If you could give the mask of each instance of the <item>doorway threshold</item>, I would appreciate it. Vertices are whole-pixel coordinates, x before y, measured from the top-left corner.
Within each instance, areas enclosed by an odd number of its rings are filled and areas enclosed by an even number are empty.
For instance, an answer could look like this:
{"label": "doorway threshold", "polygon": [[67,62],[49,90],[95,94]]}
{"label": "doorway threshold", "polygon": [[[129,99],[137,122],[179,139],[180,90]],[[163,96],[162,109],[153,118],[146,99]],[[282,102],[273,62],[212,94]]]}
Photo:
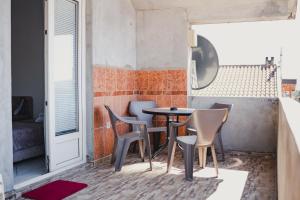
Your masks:
{"label": "doorway threshold", "polygon": [[52,177],[67,170],[68,170],[81,165],[86,163],[84,162],[84,160],[83,162],[78,163],[62,168],[52,172],[47,173],[43,175],[30,179],[20,183],[14,185],[13,189],[16,191],[21,190],[21,189],[31,185],[39,182]]}

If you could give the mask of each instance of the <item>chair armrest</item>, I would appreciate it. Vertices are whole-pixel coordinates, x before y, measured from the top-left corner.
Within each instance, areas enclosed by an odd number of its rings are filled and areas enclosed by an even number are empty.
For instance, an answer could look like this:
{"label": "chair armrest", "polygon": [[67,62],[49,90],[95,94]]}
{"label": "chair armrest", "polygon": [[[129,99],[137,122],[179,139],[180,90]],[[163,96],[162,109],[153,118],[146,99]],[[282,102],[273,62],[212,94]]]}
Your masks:
{"label": "chair armrest", "polygon": [[167,127],[151,127],[147,128],[147,130],[149,133],[162,132],[166,132],[167,131]]}
{"label": "chair armrest", "polygon": [[197,134],[197,130],[195,128],[191,127],[187,127],[186,130],[187,134],[192,135],[193,135]]}
{"label": "chair armrest", "polygon": [[120,119],[120,121],[128,124],[137,125],[142,125],[146,126],[146,122],[144,121],[130,120],[127,119],[127,117],[117,117],[119,121]]}
{"label": "chair armrest", "polygon": [[179,127],[187,125],[191,118],[191,117],[192,116],[188,117],[188,119],[183,122],[175,123],[177,122],[171,122],[170,125],[172,127]]}
{"label": "chair armrest", "polygon": [[123,119],[128,120],[135,120],[133,121],[137,120],[137,117],[133,116],[121,116]]}

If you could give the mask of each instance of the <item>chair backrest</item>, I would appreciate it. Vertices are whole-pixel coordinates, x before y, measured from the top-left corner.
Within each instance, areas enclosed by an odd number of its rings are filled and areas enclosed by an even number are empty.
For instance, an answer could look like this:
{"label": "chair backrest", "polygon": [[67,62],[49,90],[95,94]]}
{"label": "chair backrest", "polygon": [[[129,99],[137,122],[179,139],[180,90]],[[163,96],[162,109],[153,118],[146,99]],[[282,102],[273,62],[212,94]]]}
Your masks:
{"label": "chair backrest", "polygon": [[229,112],[230,112],[233,106],[233,104],[227,104],[219,103],[215,103],[209,108],[212,109],[227,109],[228,112],[227,113],[223,120],[223,124],[224,123],[227,121]]}
{"label": "chair backrest", "polygon": [[116,127],[116,123],[119,121],[117,117],[116,117],[117,115],[111,110],[109,106],[105,105],[103,106],[107,109],[111,123],[112,127],[115,137],[119,137]]}
{"label": "chair backrest", "polygon": [[153,101],[132,101],[130,102],[129,111],[130,115],[137,117],[137,120],[144,121],[147,123],[147,127],[153,127],[153,115],[149,114],[146,114],[141,111],[144,109],[150,108],[154,108],[156,107],[156,103]]}
{"label": "chair backrest", "polygon": [[197,145],[200,146],[211,145],[213,142],[216,134],[219,128],[222,124],[227,111],[226,109],[208,109],[204,110],[195,110],[192,115],[191,120],[192,124],[195,129],[197,133]]}

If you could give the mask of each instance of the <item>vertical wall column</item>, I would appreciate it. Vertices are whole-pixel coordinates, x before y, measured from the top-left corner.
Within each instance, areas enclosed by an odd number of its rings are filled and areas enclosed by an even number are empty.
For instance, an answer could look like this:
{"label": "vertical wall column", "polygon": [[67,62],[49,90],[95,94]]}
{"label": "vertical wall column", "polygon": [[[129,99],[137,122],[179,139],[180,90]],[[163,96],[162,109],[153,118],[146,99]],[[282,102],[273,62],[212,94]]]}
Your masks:
{"label": "vertical wall column", "polygon": [[13,157],[12,134],[12,124],[11,97],[11,0],[2,0],[0,8],[0,72],[0,128],[0,142],[1,140],[0,149],[0,172],[2,175],[4,180],[5,190],[8,191],[12,189],[13,185]]}

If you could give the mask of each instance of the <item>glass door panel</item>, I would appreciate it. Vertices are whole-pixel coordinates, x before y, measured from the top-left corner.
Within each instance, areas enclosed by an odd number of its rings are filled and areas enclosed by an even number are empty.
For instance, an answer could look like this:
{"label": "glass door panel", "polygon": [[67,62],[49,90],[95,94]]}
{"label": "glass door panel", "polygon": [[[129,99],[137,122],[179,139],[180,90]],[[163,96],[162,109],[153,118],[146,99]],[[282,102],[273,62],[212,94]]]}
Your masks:
{"label": "glass door panel", "polygon": [[77,132],[79,128],[79,122],[78,124],[79,117],[78,112],[79,108],[78,103],[79,99],[78,94],[78,23],[78,3],[74,1],[64,0],[55,0],[55,27],[54,40],[55,44],[54,59],[54,70],[55,104],[55,130],[56,136]]}

